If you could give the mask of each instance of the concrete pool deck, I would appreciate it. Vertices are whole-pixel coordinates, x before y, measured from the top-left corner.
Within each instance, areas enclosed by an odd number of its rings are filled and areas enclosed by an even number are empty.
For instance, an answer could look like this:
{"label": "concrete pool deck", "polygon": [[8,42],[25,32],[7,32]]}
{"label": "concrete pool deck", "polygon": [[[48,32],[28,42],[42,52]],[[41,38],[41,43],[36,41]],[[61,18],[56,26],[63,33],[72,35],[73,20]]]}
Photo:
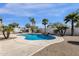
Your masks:
{"label": "concrete pool deck", "polygon": [[[0,56],[29,56],[33,55],[43,49],[49,45],[57,43],[64,41],[65,40],[61,37],[56,37],[56,39],[54,40],[34,40],[36,41],[32,40],[25,40],[23,36],[19,36],[12,34],[11,33],[11,38],[7,39],[3,40],[5,39],[1,39],[0,42]],[[3,37],[1,34],[0,37]]]}
{"label": "concrete pool deck", "polygon": [[79,36],[63,36],[64,40],[64,41],[60,43],[52,44],[46,47],[40,51],[33,55],[34,56],[79,56]]}

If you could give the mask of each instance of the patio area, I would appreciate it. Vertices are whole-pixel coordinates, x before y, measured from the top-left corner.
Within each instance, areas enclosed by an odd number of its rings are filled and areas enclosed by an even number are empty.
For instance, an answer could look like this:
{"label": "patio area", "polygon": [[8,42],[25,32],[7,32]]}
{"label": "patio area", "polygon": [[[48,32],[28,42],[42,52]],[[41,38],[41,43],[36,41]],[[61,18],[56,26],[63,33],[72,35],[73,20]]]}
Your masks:
{"label": "patio area", "polygon": [[[0,56],[30,56],[45,48],[47,46],[51,45],[52,44],[59,43],[65,40],[61,37],[58,37],[54,40],[25,40],[24,37],[19,36],[12,34],[11,33],[11,37],[8,39],[4,39],[0,38]],[[0,37],[2,37],[1,34]]]}
{"label": "patio area", "polygon": [[64,36],[63,39],[64,37],[64,41],[60,43],[49,45],[51,46],[48,46],[42,50],[35,54],[33,55],[36,56],[79,56],[79,36]]}

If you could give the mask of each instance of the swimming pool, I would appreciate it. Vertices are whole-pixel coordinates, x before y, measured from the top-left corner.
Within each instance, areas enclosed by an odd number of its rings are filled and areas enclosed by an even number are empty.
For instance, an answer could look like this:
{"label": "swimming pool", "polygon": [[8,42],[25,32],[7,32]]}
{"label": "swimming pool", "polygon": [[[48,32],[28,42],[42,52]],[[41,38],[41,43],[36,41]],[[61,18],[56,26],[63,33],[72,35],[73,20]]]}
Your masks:
{"label": "swimming pool", "polygon": [[24,36],[26,40],[52,40],[56,38],[53,34],[52,36],[50,35],[38,34],[22,34],[22,36]]}

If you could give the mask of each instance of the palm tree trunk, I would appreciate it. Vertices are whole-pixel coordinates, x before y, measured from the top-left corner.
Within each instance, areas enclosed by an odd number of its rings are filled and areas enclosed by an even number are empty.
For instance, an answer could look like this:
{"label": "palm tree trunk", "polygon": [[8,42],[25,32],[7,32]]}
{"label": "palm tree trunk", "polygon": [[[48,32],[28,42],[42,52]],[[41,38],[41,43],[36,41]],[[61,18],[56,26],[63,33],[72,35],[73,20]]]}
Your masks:
{"label": "palm tree trunk", "polygon": [[32,26],[35,26],[35,23],[32,22]]}
{"label": "palm tree trunk", "polygon": [[46,24],[45,26],[45,34],[46,32]]}
{"label": "palm tree trunk", "polygon": [[3,29],[3,34],[5,39],[8,39],[10,35],[10,32],[8,32],[4,30]]}
{"label": "palm tree trunk", "polygon": [[10,34],[10,32],[7,32],[7,40],[9,38]]}
{"label": "palm tree trunk", "polygon": [[74,21],[72,19],[71,26],[71,36],[75,35],[74,34]]}
{"label": "palm tree trunk", "polygon": [[66,29],[64,29],[64,34],[63,32],[64,36],[66,32]]}
{"label": "palm tree trunk", "polygon": [[3,30],[3,34],[5,39],[6,39],[5,30]]}

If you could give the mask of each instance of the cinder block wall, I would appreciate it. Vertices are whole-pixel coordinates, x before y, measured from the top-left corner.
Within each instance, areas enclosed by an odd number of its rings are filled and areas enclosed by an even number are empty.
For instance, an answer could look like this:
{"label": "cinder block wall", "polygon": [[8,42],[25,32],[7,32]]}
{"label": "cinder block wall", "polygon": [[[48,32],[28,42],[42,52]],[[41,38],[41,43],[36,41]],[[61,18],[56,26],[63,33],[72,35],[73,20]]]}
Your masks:
{"label": "cinder block wall", "polygon": [[[74,28],[74,35],[79,35],[79,28]],[[67,35],[71,35],[71,29],[67,29],[66,34]]]}

